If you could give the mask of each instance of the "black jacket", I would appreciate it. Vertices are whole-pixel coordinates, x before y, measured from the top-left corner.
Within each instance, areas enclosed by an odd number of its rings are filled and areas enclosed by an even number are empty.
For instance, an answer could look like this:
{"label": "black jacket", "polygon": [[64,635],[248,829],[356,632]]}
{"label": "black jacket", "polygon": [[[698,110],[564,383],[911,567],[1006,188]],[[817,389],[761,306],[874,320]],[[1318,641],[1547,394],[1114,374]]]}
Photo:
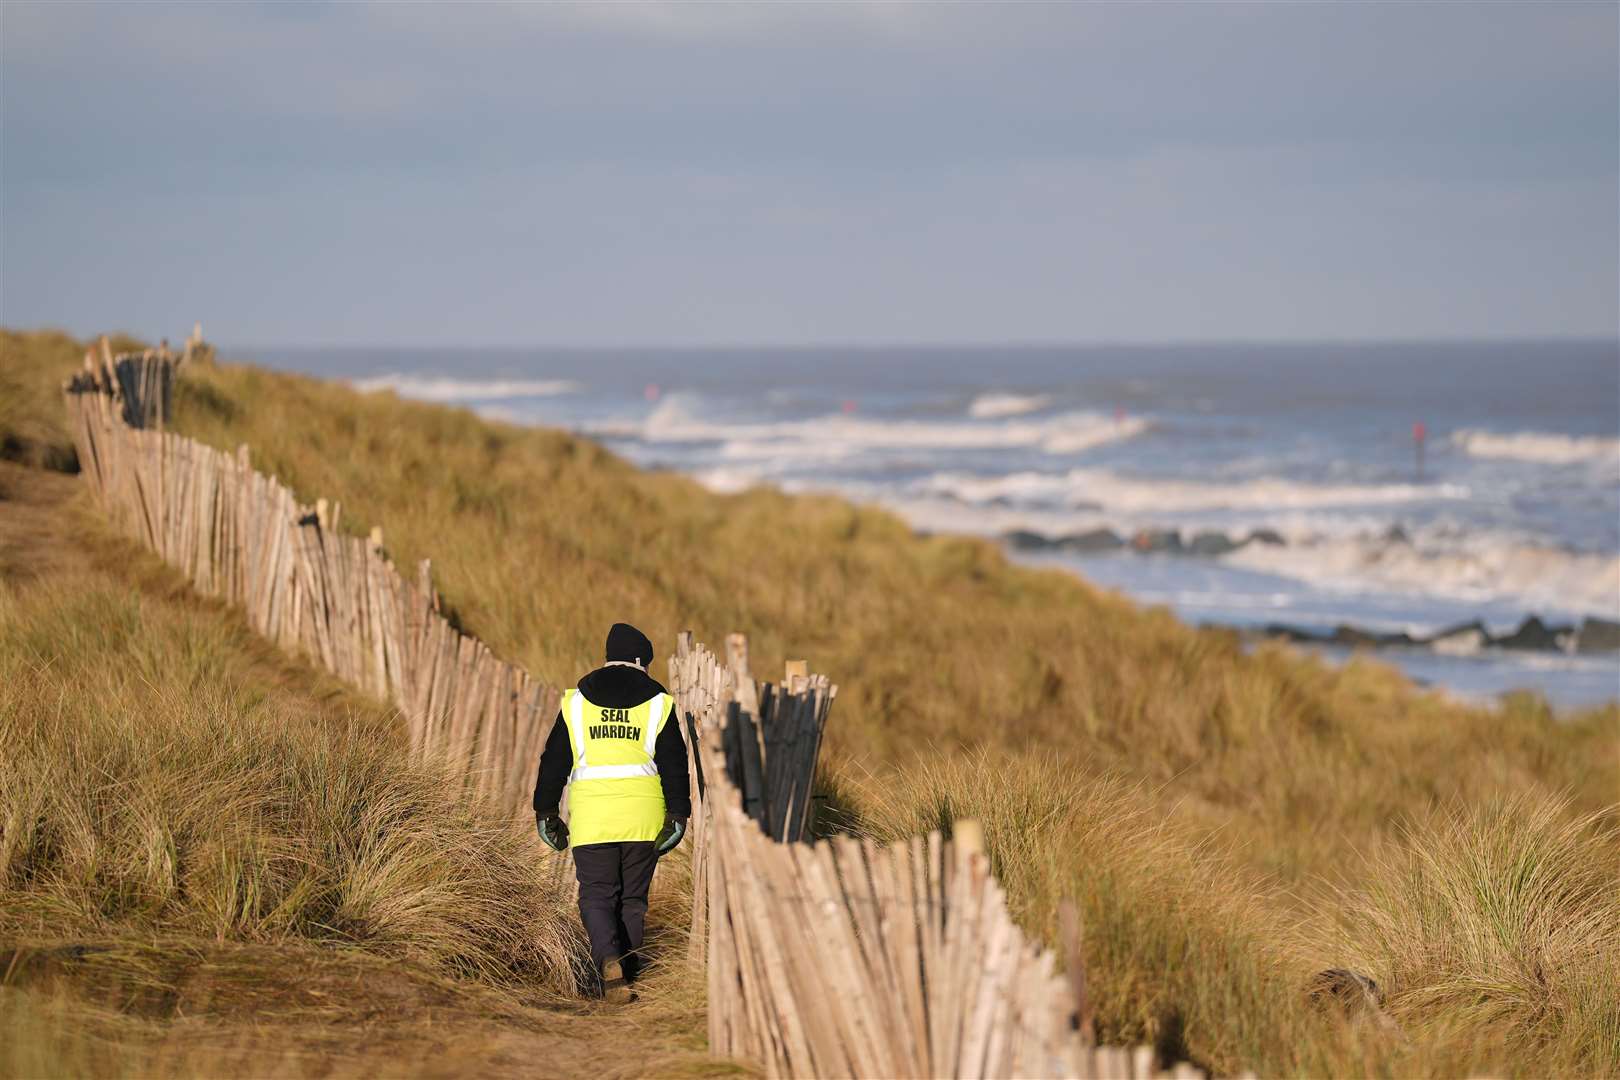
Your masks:
{"label": "black jacket", "polygon": [[[667,813],[670,817],[689,818],[691,813],[687,750],[680,731],[677,712],[672,702],[668,717],[657,737],[654,756],[660,779]],[[580,679],[577,688],[590,703],[607,708],[630,708],[644,703],[659,693],[667,693],[664,687],[641,670],[633,667],[614,665],[595,670]],[[556,813],[573,764],[573,754],[565,720],[559,712],[540,760],[533,803],[536,814]]]}

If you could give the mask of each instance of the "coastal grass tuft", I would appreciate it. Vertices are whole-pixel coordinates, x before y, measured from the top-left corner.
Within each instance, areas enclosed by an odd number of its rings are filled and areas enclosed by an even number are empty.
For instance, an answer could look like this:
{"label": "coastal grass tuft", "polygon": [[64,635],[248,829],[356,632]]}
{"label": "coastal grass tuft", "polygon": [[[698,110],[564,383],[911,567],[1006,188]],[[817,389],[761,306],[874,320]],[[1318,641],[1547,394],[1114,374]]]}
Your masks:
{"label": "coastal grass tuft", "polygon": [[1355,888],[1343,887],[1321,899],[1320,922],[1335,927],[1330,954],[1371,975],[1388,991],[1390,1012],[1420,1045],[1463,1043],[1475,1054],[1475,1071],[1506,1060],[1518,1071],[1548,1075],[1613,1075],[1620,1071],[1620,884],[1613,813],[1572,815],[1565,800],[1521,795],[1469,805],[1453,803],[1405,826],[1400,839],[1370,856]]}
{"label": "coastal grass tuft", "polygon": [[[14,460],[30,465],[71,472],[77,470],[77,457],[61,403],[61,384],[81,366],[88,345],[59,330],[22,332],[0,327],[0,459]],[[109,337],[109,347],[119,351],[142,347],[135,339],[119,333]]]}
{"label": "coastal grass tuft", "polygon": [[245,942],[312,940],[410,961],[428,969],[494,984],[519,983],[571,993],[580,946],[561,877],[545,871],[528,830],[461,795],[447,769],[408,761],[392,724],[373,713],[335,720],[299,707],[297,695],[239,682],[226,615],[166,610],[109,581],[81,580],[0,592],[0,933],[10,940],[162,933]]}
{"label": "coastal grass tuft", "polygon": [[[1190,1060],[1221,1074],[1454,1076],[1461,1075],[1616,1075],[1620,1066],[1620,876],[1612,815],[1575,815],[1560,797],[1529,794],[1475,804],[1452,802],[1409,821],[1339,883],[1312,882],[1299,908],[1218,844],[1166,821],[1155,807],[1161,794],[1049,755],[983,750],[939,759],[880,780],[839,770],[864,811],[858,830],[882,840],[898,839],[972,818],[981,823],[991,864],[1016,918],[1057,947],[1058,905],[1072,900],[1082,917],[1084,957],[1099,1038],[1106,1043],[1155,1044],[1163,1061]],[[1346,967],[1375,979],[1386,996],[1383,1018],[1322,1008],[1306,992],[1317,972]]]}

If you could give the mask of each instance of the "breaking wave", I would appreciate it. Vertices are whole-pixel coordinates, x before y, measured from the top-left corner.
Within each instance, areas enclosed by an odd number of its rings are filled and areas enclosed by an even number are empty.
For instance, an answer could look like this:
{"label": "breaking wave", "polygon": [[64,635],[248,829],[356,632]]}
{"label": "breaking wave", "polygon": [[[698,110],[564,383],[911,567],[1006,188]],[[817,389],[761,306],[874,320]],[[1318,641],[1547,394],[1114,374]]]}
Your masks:
{"label": "breaking wave", "polygon": [[558,396],[578,392],[580,385],[569,380],[491,379],[469,379],[446,376],[432,376],[395,373],[351,380],[351,385],[363,392],[392,390],[404,397],[418,400],[447,403]]}
{"label": "breaking wave", "polygon": [[750,450],[764,456],[773,451],[785,453],[814,446],[821,455],[873,449],[913,449],[922,450],[1035,448],[1053,454],[1070,454],[1137,436],[1148,429],[1147,421],[1135,417],[1119,419],[1081,410],[1043,418],[1001,423],[875,419],[845,413],[767,423],[732,423],[702,418],[694,409],[695,401],[688,395],[672,394],[641,422],[609,422],[587,429],[596,434],[637,438],[649,443],[713,442],[724,444],[727,457],[742,457]]}
{"label": "breaking wave", "polygon": [[1045,408],[1050,404],[1051,396],[1042,394],[1024,395],[1005,393],[984,393],[975,398],[968,408],[968,415],[978,419],[994,419],[1026,414]]}
{"label": "breaking wave", "polygon": [[1380,538],[1327,538],[1284,546],[1249,546],[1222,557],[1223,562],[1344,591],[1363,591],[1370,586],[1388,590],[1412,591],[1476,602],[1515,596],[1530,609],[1600,614],[1612,618],[1620,614],[1620,556],[1567,551],[1481,536],[1466,544],[1435,549],[1423,543],[1394,542]]}
{"label": "breaking wave", "polygon": [[1279,510],[1366,506],[1465,498],[1471,493],[1464,485],[1371,484],[1319,485],[1268,477],[1228,484],[1164,479],[1125,478],[1107,469],[1078,468],[1059,474],[1020,472],[997,476],[981,476],[959,473],[937,473],[915,484],[913,490],[970,503],[1020,501],[1133,513],[1235,510]]}
{"label": "breaking wave", "polygon": [[[1374,516],[1283,512],[1279,514],[1243,515],[1244,523],[1233,523],[1223,530],[1238,541],[1258,526],[1273,528],[1287,539],[1285,545],[1250,544],[1202,563],[1272,574],[1330,594],[1350,595],[1374,592],[1428,596],[1472,603],[1514,601],[1527,610],[1620,618],[1620,555],[1571,551],[1493,532],[1469,533],[1448,522],[1411,530],[1411,535],[1395,538],[1373,524]],[[1399,501],[1421,497],[1400,489],[1347,487],[1311,489],[1272,480],[1182,494],[1179,505],[1169,501],[1174,489],[1199,485],[1121,483],[1115,488],[1093,483],[1084,487],[1094,501],[1076,499],[1071,509],[1020,510],[994,494],[985,502],[940,497],[938,477],[907,493],[861,485],[836,485],[843,495],[887,506],[919,529],[995,536],[1014,529],[1032,529],[1051,538],[1092,528],[1111,527],[1124,538],[1143,526],[1165,527],[1165,513],[1196,513],[1215,508],[1276,508],[1277,491],[1290,486],[1294,510],[1353,502]],[[712,490],[732,493],[775,479],[751,467],[723,466],[697,471],[696,478]],[[821,490],[823,485],[802,479],[781,484],[788,491]],[[1181,527],[1184,540],[1209,527],[1200,523]],[[987,480],[978,494],[1007,491]]]}
{"label": "breaking wave", "polygon": [[1471,457],[1505,459],[1548,464],[1564,465],[1591,462],[1613,465],[1620,469],[1620,439],[1600,436],[1573,436],[1553,433],[1527,432],[1503,434],[1465,428],[1452,434],[1451,441]]}
{"label": "breaking wave", "polygon": [[735,494],[765,482],[762,474],[752,469],[721,466],[699,471],[693,474],[694,478],[707,489],[719,494]]}

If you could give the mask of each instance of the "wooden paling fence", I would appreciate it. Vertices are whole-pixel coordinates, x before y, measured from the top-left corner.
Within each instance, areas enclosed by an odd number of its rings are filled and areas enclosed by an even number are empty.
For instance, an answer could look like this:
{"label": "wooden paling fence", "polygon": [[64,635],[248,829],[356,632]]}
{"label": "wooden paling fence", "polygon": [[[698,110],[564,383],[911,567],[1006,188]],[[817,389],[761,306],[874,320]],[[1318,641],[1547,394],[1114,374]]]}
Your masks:
{"label": "wooden paling fence", "polygon": [[[811,844],[774,839],[746,796],[747,760],[728,749],[738,738],[747,739],[763,703],[744,667],[732,671],[733,701],[709,706],[710,725],[698,731],[698,763],[705,781],[709,1036],[713,1054],[755,1060],[773,1077],[1092,1077],[1130,1079],[1204,1076],[1186,1063],[1162,1072],[1151,1047],[1117,1048],[1092,1046],[1076,927],[1068,977],[1058,972],[1054,954],[1024,936],[1008,913],[1004,893],[990,872],[978,825],[960,820],[950,841],[937,832],[888,845],[840,835]],[[778,709],[813,710],[812,690],[790,687],[773,691]],[[719,689],[725,684],[710,670],[708,686]]]}
{"label": "wooden paling fence", "polygon": [[414,582],[398,572],[385,552],[380,529],[363,538],[340,533],[341,506],[321,500],[305,506],[282,483],[251,468],[245,445],[232,455],[162,429],[169,411],[175,374],[183,360],[158,352],[112,358],[103,348],[65,388],[81,469],[113,520],[190,578],[198,591],[242,606],[255,630],[285,648],[306,654],[334,674],[394,704],[406,718],[413,750],[422,756],[443,754],[466,767],[469,787],[517,811],[528,807],[536,762],[559,703],[560,691],[495,657],[484,643],[459,631],[442,615],[426,559],[418,567]]}
{"label": "wooden paling fence", "polygon": [[688,839],[692,869],[693,899],[688,954],[692,963],[703,964],[707,941],[708,893],[706,886],[708,861],[707,792],[698,750],[703,733],[722,725],[729,703],[734,699],[735,679],[729,667],[721,664],[703,645],[694,643],[691,632],[680,633],[674,655],[668,662],[668,689],[675,698],[677,714],[687,744],[692,808]]}

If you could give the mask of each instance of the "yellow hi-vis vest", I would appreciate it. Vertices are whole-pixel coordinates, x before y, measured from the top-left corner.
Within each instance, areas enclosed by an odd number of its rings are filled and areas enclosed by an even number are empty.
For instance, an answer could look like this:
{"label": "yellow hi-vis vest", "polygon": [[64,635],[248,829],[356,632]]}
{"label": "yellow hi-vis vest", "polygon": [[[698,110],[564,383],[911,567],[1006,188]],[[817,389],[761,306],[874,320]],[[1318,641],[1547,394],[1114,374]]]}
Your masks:
{"label": "yellow hi-vis vest", "polygon": [[574,846],[625,841],[652,841],[660,832],[665,818],[665,801],[654,757],[657,737],[669,714],[670,698],[664,693],[630,709],[603,708],[589,701],[575,688],[563,694],[561,710],[568,729],[574,764],[568,795],[570,844]]}

